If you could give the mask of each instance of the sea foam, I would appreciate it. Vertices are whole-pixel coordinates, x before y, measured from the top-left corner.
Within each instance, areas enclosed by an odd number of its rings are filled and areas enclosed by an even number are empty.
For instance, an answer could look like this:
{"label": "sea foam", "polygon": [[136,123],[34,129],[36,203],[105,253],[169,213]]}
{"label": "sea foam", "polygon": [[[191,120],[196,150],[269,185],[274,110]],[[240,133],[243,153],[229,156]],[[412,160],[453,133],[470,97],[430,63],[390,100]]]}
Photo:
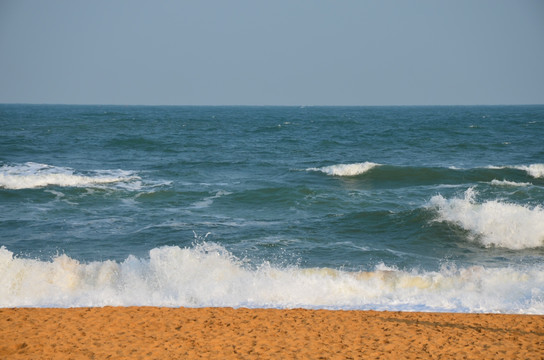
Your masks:
{"label": "sea foam", "polygon": [[356,176],[364,173],[372,169],[377,166],[381,165],[376,163],[370,162],[362,162],[364,163],[340,164],[316,168],[308,168],[307,171],[317,171],[322,172],[328,175],[335,176]]}
{"label": "sea foam", "polygon": [[432,197],[428,206],[435,209],[438,213],[438,221],[446,221],[454,223],[471,232],[475,235],[472,239],[478,241],[486,247],[495,246],[518,250],[526,248],[532,248],[544,246],[544,209],[538,206],[534,207],[524,206],[495,200],[478,203],[476,199],[477,192],[473,188],[469,188],[462,198],[447,199],[440,195]]}
{"label": "sea foam", "polygon": [[73,187],[84,187],[115,183],[123,183],[130,187],[127,183],[141,179],[131,172],[122,170],[104,170],[94,171],[86,175],[76,173],[74,169],[30,162],[14,165],[3,165],[0,169],[0,188],[17,190],[22,189],[29,189],[50,186]]}
{"label": "sea foam", "polygon": [[82,263],[65,255],[58,256],[50,261],[17,258],[5,247],[0,248],[0,307],[32,306],[36,307],[127,306],[180,306],[193,307],[216,306],[262,308],[309,308],[468,312],[544,313],[544,269],[536,267],[530,269],[470,267],[466,268],[444,267],[438,271],[403,271],[380,264],[373,271],[352,272],[325,268],[277,267],[264,262],[259,267],[250,267],[216,243],[201,243],[190,248],[171,246],[152,249],[147,259],[130,256],[123,262],[106,261]]}

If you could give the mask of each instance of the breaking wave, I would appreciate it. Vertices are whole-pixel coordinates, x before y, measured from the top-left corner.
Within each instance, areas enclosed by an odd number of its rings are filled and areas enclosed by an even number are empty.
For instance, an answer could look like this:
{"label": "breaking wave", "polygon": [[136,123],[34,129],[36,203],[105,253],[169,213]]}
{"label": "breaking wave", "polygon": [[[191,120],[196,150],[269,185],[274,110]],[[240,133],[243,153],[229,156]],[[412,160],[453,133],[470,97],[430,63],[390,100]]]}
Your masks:
{"label": "breaking wave", "polygon": [[524,166],[519,166],[513,167],[517,169],[526,171],[529,175],[535,178],[544,178],[544,164],[530,164],[532,165]]}
{"label": "breaking wave", "polygon": [[328,175],[335,176],[356,176],[364,173],[372,169],[377,166],[381,165],[376,163],[370,162],[362,162],[364,163],[340,164],[334,165],[321,167],[317,168],[309,168],[305,170],[310,171],[315,171],[322,172]]}
{"label": "breaking wave", "polygon": [[528,248],[534,248],[544,246],[544,210],[541,206],[531,207],[495,200],[478,203],[475,198],[477,194],[473,187],[465,191],[464,198],[457,198],[447,199],[440,195],[432,197],[428,206],[437,210],[438,214],[438,221],[446,221],[456,224],[469,231],[475,236],[471,238],[487,247],[494,246],[518,250]]}
{"label": "breaking wave", "polygon": [[499,180],[495,179],[491,181],[490,184],[496,186],[503,186],[520,187],[524,187],[532,185],[531,183],[521,182],[517,182],[505,180]]}
{"label": "breaking wave", "polygon": [[87,175],[76,173],[74,169],[30,162],[17,165],[4,165],[0,167],[0,188],[11,189],[16,190],[37,188],[50,186],[73,187],[82,187],[95,186],[114,183],[127,185],[127,183],[140,180],[141,179],[132,172],[121,170],[101,170],[89,172]]}
{"label": "breaking wave", "polygon": [[486,168],[491,169],[513,169],[525,171],[527,174],[534,178],[544,178],[544,164],[530,164],[532,165],[528,165],[506,166],[489,166]]}
{"label": "breaking wave", "polygon": [[163,247],[152,249],[146,259],[130,256],[123,262],[106,261],[82,263],[65,255],[58,256],[49,262],[16,257],[4,247],[0,248],[0,307],[32,306],[37,307],[125,306],[137,305],[202,307],[207,306],[294,308],[365,309],[385,310],[471,312],[544,313],[544,269],[536,267],[530,269],[470,267],[466,268],[444,267],[438,271],[403,271],[382,265],[369,272],[351,272],[325,268],[276,267],[265,262],[253,269],[215,243],[201,243],[191,248]]}

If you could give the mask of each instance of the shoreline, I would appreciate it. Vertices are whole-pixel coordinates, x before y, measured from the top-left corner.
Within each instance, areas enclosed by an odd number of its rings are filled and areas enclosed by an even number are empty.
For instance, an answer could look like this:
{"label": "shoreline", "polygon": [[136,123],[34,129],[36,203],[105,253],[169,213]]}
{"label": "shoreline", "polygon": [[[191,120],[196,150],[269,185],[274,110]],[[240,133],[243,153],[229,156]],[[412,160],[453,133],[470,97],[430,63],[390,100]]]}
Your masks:
{"label": "shoreline", "polygon": [[479,314],[475,313],[439,313],[338,310],[217,308],[110,307],[92,307],[88,308],[0,308],[0,358],[20,359],[37,358],[140,358],[144,359],[193,358],[370,358],[405,359],[428,358],[509,358],[542,359],[544,355],[544,315]]}

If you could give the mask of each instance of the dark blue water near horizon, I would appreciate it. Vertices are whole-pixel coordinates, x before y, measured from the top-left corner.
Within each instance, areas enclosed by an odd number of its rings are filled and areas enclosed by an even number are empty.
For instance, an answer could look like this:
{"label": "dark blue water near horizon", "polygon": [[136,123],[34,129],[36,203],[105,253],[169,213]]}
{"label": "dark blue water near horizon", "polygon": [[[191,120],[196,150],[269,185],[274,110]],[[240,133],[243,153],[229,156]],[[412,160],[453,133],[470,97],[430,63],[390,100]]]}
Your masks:
{"label": "dark blue water near horizon", "polygon": [[222,106],[133,106],[5,105],[0,107],[0,271],[4,284],[0,306],[82,306],[129,305],[354,308],[481,312],[544,313],[544,106],[280,107]]}

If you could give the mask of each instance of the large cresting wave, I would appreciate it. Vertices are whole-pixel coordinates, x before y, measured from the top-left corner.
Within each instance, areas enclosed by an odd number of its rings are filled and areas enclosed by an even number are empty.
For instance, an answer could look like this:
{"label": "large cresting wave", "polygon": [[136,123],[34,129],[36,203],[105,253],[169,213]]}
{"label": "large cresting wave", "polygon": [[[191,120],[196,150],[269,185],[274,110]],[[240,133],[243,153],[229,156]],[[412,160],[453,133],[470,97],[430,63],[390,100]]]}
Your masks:
{"label": "large cresting wave", "polygon": [[460,268],[445,266],[438,271],[403,271],[380,264],[372,271],[353,272],[322,268],[277,267],[264,262],[259,267],[249,266],[215,243],[200,243],[191,248],[171,246],[152,249],[146,259],[130,256],[123,262],[106,261],[82,263],[65,255],[46,261],[19,258],[4,247],[0,247],[0,307],[36,307],[127,306],[133,305],[202,307],[217,306],[262,308],[311,308],[428,311],[525,313],[544,314],[544,269],[536,267],[521,269],[513,268],[487,268],[479,266]]}
{"label": "large cresting wave", "polygon": [[469,231],[474,235],[470,238],[488,247],[493,246],[518,250],[523,249],[540,247],[544,246],[544,210],[541,206],[531,207],[496,200],[480,202],[476,201],[476,192],[473,188],[469,188],[462,198],[445,199],[442,195],[437,195],[431,198],[429,206],[438,212],[438,221],[445,221],[454,223]]}
{"label": "large cresting wave", "polygon": [[526,171],[529,175],[535,178],[544,178],[544,164],[530,164],[532,165],[524,166],[519,166],[513,167],[517,169]]}

